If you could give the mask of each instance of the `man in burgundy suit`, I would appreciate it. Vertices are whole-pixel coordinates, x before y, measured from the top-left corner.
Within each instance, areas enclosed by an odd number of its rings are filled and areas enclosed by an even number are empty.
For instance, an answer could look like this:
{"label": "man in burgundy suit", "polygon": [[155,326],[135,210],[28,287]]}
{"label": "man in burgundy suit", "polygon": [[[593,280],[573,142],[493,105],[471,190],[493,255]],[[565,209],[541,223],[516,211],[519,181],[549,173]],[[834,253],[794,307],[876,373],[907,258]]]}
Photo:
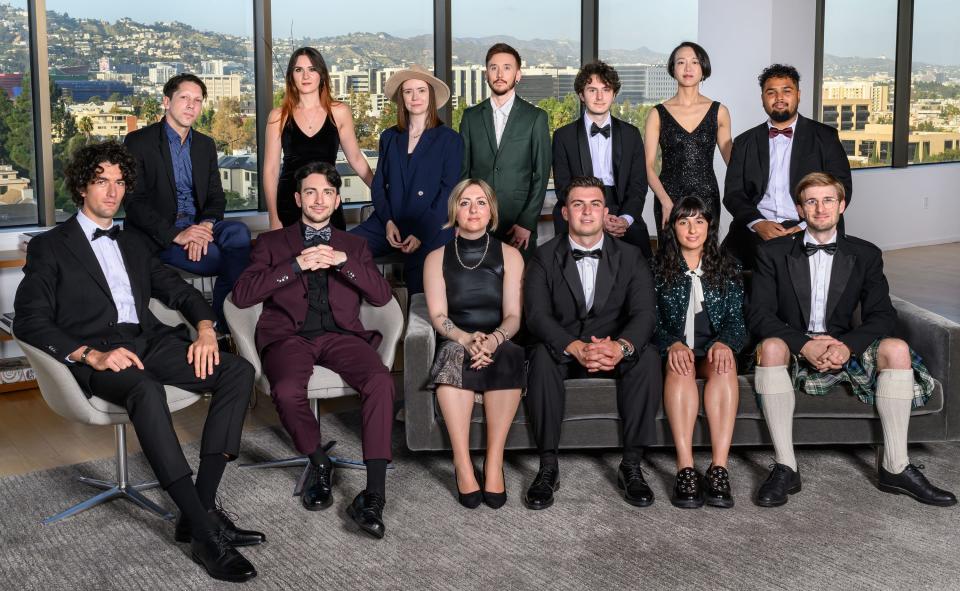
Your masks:
{"label": "man in burgundy suit", "polygon": [[392,297],[390,287],[374,264],[365,240],[332,227],[328,222],[340,203],[341,178],[334,166],[320,161],[303,166],[295,175],[298,189],[295,198],[302,211],[301,223],[259,235],[251,254],[251,264],[234,285],[233,300],[238,307],[247,307],[263,302],[264,306],[256,329],[256,343],[279,415],[299,451],[309,457],[311,467],[301,500],[307,510],[322,510],[332,505],[332,464],[322,444],[319,423],[309,407],[306,389],[316,363],[333,371],[360,394],[362,410],[362,444],[368,484],[347,509],[348,514],[365,531],[380,539],[384,534],[382,511],[385,504],[385,482],[387,465],[390,460],[394,389],[392,377],[375,350],[382,338],[378,332],[365,330],[358,317],[362,299],[377,307],[387,304]]}

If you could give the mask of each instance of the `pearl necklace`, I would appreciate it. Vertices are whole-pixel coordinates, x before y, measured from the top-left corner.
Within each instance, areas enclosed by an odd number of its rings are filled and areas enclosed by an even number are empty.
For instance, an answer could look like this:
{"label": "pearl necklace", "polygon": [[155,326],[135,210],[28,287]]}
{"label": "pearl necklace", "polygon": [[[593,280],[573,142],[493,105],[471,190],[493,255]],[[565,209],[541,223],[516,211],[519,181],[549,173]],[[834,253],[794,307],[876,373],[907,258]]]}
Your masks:
{"label": "pearl necklace", "polygon": [[459,252],[458,243],[457,237],[454,238],[454,242],[455,252],[457,259],[459,263],[464,269],[469,270],[474,270],[478,268],[482,263],[487,253],[490,242],[490,233],[485,233],[486,238],[486,242],[483,253],[478,263],[474,266],[470,267],[463,263],[462,259]]}

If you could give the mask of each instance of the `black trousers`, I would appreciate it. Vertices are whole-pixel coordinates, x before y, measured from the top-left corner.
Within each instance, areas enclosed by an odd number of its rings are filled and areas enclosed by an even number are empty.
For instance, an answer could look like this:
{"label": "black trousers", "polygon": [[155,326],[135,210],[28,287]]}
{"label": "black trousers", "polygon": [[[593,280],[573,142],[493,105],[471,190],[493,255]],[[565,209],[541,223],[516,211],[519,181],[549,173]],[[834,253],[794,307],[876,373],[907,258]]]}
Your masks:
{"label": "black trousers", "polygon": [[579,378],[611,378],[616,379],[618,412],[622,422],[624,450],[642,448],[655,442],[655,421],[662,394],[662,374],[659,356],[653,347],[646,347],[638,356],[636,362],[621,362],[613,372],[589,373],[573,358],[564,363],[558,363],[544,344],[538,344],[534,347],[528,370],[528,386],[525,398],[528,418],[533,429],[539,452],[558,452],[566,397],[563,380]]}
{"label": "black trousers", "polygon": [[254,370],[248,362],[232,354],[220,352],[220,364],[214,367],[213,373],[201,380],[195,376],[193,365],[187,363],[187,352],[190,342],[177,334],[165,333],[152,337],[119,334],[100,350],[111,350],[122,346],[136,353],[145,367],[143,371],[133,366],[119,372],[94,370],[90,366],[76,364],[70,367],[79,382],[90,394],[126,408],[144,453],[163,488],[192,473],[184,455],[173,426],[171,414],[167,405],[164,384],[195,392],[213,392],[202,435],[200,456],[221,453],[233,458],[238,455],[243,424],[254,384]]}

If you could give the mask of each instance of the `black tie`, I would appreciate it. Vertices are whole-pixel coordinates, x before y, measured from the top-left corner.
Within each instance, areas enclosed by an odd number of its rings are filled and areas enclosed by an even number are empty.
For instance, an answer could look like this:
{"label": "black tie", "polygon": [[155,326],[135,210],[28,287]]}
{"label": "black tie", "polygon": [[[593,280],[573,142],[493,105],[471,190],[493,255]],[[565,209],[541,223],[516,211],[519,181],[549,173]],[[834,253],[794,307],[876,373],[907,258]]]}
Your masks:
{"label": "black tie", "polygon": [[572,255],[575,261],[578,261],[584,258],[591,258],[600,259],[602,255],[601,249],[592,250],[588,251],[577,249],[572,249]]}
{"label": "black tie", "polygon": [[101,237],[105,236],[115,241],[120,231],[120,226],[115,225],[107,230],[101,229],[100,228],[96,229],[92,236],[92,240],[96,240]]}
{"label": "black tie", "polygon": [[591,124],[590,133],[591,137],[601,133],[605,138],[609,139],[610,135],[610,125],[609,123],[600,128],[595,122]]}
{"label": "black tie", "polygon": [[331,227],[328,225],[320,229],[316,229],[310,226],[305,226],[304,238],[305,240],[305,245],[309,247],[318,245],[319,244],[328,244],[332,235]]}
{"label": "black tie", "polygon": [[832,256],[837,250],[837,243],[823,244],[815,244],[806,242],[803,247],[805,255],[809,257],[814,255],[817,251],[822,250]]}

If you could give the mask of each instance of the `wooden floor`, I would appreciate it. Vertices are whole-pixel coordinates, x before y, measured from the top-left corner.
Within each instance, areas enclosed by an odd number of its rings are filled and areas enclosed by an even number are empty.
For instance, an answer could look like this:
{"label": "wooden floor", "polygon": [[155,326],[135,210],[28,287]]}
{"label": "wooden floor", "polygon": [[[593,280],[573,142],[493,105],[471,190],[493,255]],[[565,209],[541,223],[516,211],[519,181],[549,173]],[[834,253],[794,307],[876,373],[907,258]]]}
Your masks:
{"label": "wooden floor", "polygon": [[[115,449],[113,429],[78,424],[61,418],[50,410],[36,389],[0,395],[0,476],[25,473],[112,456]],[[951,244],[891,251],[884,254],[885,268],[893,294],[960,323],[960,242]],[[181,440],[185,442],[199,440],[208,402],[201,401],[184,410],[174,414],[174,423]],[[247,416],[246,429],[278,425],[279,420],[270,400],[261,395],[256,406]],[[128,429],[130,453],[138,451],[139,447],[132,429]],[[356,406],[356,399],[347,399],[336,406]],[[329,406],[326,410],[338,410]]]}

